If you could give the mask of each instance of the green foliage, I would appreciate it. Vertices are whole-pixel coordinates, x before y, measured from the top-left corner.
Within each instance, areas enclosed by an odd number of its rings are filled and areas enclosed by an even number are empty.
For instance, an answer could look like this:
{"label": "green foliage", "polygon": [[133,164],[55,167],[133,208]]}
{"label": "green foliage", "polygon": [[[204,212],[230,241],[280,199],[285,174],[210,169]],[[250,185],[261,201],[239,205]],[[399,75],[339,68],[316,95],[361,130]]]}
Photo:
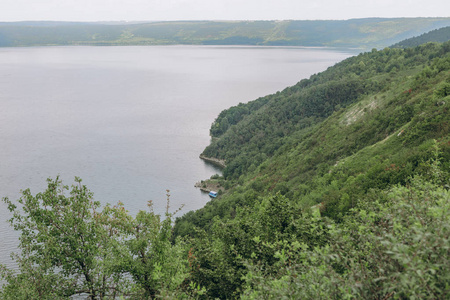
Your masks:
{"label": "green foliage", "polygon": [[191,242],[194,246],[192,250],[195,259],[193,263],[195,267],[191,275],[191,279],[205,287],[207,295],[211,298],[236,298],[242,290],[244,282],[242,278],[248,273],[245,264],[245,260],[266,262],[266,271],[276,272],[277,266],[275,257],[276,253],[286,251],[289,245],[294,242],[304,244],[306,248],[324,244],[327,236],[327,231],[319,222],[318,218],[309,218],[307,213],[299,209],[281,194],[277,195],[263,198],[261,202],[252,209],[241,209],[237,211],[234,219],[225,221],[216,221],[207,233],[203,230],[197,231],[195,239]]}
{"label": "green foliage", "polygon": [[239,103],[239,105],[235,106],[221,112],[215,121],[211,126],[210,133],[212,137],[219,137],[228,130],[231,125],[234,125],[241,121],[245,116],[249,114],[253,111],[258,109],[266,103],[269,98],[265,97],[248,103],[247,104]]}
{"label": "green foliage", "polygon": [[[448,43],[442,45],[428,44],[407,50],[387,49],[362,54],[344,61],[329,69],[279,93],[250,102],[247,110],[245,103],[229,111],[232,116],[237,111],[248,111],[246,115],[207,147],[203,153],[209,156],[227,159],[227,165],[223,172],[229,186],[236,186],[227,190],[219,202],[206,206],[200,219],[191,214],[177,221],[177,226],[186,221],[203,228],[213,216],[229,217],[228,211],[237,205],[252,205],[254,198],[245,196],[252,191],[257,197],[278,190],[292,201],[300,202],[306,206],[323,202],[326,209],[325,214],[337,219],[356,203],[356,199],[371,189],[383,189],[390,185],[399,183],[404,184],[409,176],[415,172],[420,172],[420,162],[430,158],[430,141],[437,139],[442,150],[442,157],[448,157],[449,109],[446,92],[449,80],[450,58]],[[402,71],[394,78],[385,72],[385,65],[393,61],[403,61],[399,66]],[[365,69],[356,80],[353,71],[363,61]],[[228,111],[223,111],[216,122],[228,117]],[[432,57],[429,63],[424,63],[421,57]],[[354,103],[348,103],[352,98]]]}
{"label": "green foliage", "polygon": [[[174,291],[181,286],[188,274],[188,269],[186,255],[186,247],[180,239],[173,246],[170,241],[172,233],[172,215],[166,212],[166,218],[161,221],[160,216],[151,212],[139,211],[135,218],[133,218],[127,214],[122,205],[112,207],[106,206],[102,216],[102,222],[107,226],[111,226],[110,230],[116,231],[117,235],[111,243],[108,251],[112,262],[110,268],[115,272],[119,274],[129,274],[133,279],[144,291],[144,298],[154,297],[163,291]],[[151,209],[151,203],[149,205]]]}
{"label": "green foliage", "polygon": [[15,255],[18,272],[1,267],[0,274],[6,283],[0,292],[1,299],[66,299],[81,292],[93,299],[117,298],[142,299],[156,298],[247,299],[389,299],[447,299],[450,295],[450,246],[450,191],[450,125],[449,98],[450,42],[442,44],[426,44],[415,48],[374,50],[348,59],[281,92],[223,111],[210,129],[215,138],[203,154],[227,161],[223,177],[216,175],[210,180],[226,188],[219,199],[209,202],[200,210],[187,213],[172,225],[173,215],[167,211],[164,219],[149,210],[130,217],[122,204],[101,208],[78,178],[69,195],[59,179],[49,180],[47,190],[34,196],[26,189],[18,203],[4,199],[13,215],[11,223],[20,233],[20,255]]}
{"label": "green foliage", "polygon": [[172,228],[171,223],[172,215],[167,212],[164,221],[152,212],[139,212],[135,218],[129,215],[121,204],[113,207],[107,206],[99,212],[100,203],[93,200],[91,192],[76,178],[76,184],[71,187],[70,195],[66,196],[69,186],[63,186],[60,179],[48,180],[48,189],[34,196],[26,189],[17,204],[6,198],[4,199],[13,215],[10,221],[15,230],[20,231],[20,254],[14,255],[19,267],[19,274],[2,266],[0,273],[6,284],[0,293],[1,299],[67,299],[74,294],[85,294],[91,299],[113,299],[124,296],[139,299],[146,299],[170,292],[182,295],[181,289],[188,274],[188,264],[186,247],[181,241],[175,244],[171,243]]}
{"label": "green foliage", "polygon": [[407,39],[393,45],[392,48],[401,48],[416,47],[422,44],[429,42],[442,43],[446,42],[450,40],[450,26],[446,26],[448,27],[439,28],[423,34],[419,36]]}
{"label": "green foliage", "polygon": [[309,248],[301,247],[296,243],[292,243],[289,250],[275,255],[278,260],[276,274],[267,274],[265,264],[246,263],[250,271],[245,277],[247,285],[242,299],[279,298],[312,299],[384,299],[388,298],[413,299],[422,299],[426,298],[445,299],[450,295],[449,277],[450,255],[449,239],[450,235],[450,192],[441,187],[428,183],[418,177],[413,180],[411,185],[407,187],[398,186],[387,192],[386,198],[368,202],[361,202],[345,219],[342,224],[335,224],[329,220],[323,219],[323,226],[329,227],[327,245],[322,247]]}
{"label": "green foliage", "polygon": [[[419,257],[425,261],[417,269],[401,266],[399,257],[390,257],[387,250],[396,247],[403,250],[403,240],[412,245],[418,241],[413,235],[433,237],[433,230],[420,233],[409,227],[400,239],[395,231],[385,231],[392,235],[385,236],[377,223],[393,202],[397,210],[403,209],[402,201],[409,201],[404,193],[414,194],[414,208],[422,196],[440,198],[442,188],[450,181],[450,164],[449,113],[447,89],[450,54],[447,44],[428,44],[415,48],[374,50],[346,60],[329,69],[275,95],[266,96],[259,107],[252,103],[245,109],[245,104],[230,110],[230,114],[246,111],[245,115],[214,140],[204,153],[228,160],[224,175],[229,186],[219,201],[211,201],[204,208],[176,219],[174,234],[191,238],[198,264],[191,278],[206,288],[208,297],[232,298],[238,295],[251,298],[382,298],[396,295],[400,298],[422,297],[428,288],[441,298],[446,288],[440,278],[430,278],[430,272],[442,273],[438,266],[447,262],[422,258],[434,252],[423,246],[409,248],[403,259],[413,259],[416,250],[424,252]],[[446,252],[445,236],[436,237],[442,256]],[[369,224],[359,213],[374,215]],[[224,110],[216,122],[229,117]],[[394,75],[390,69],[391,63],[397,70]],[[347,91],[344,86],[348,83],[352,87]],[[411,183],[410,178],[415,175],[419,176]],[[394,192],[403,191],[397,198]],[[436,271],[427,271],[427,265]],[[417,280],[422,281],[413,288]]]}
{"label": "green foliage", "polygon": [[[388,49],[366,53],[348,59],[320,74],[312,76],[309,80],[304,80],[280,93],[264,97],[246,104],[241,104],[222,112],[212,126],[211,133],[217,138],[202,152],[206,156],[227,160],[227,167],[223,170],[226,179],[236,179],[251,168],[255,169],[269,158],[286,152],[300,143],[305,143],[297,152],[312,152],[313,148],[319,150],[324,143],[334,152],[321,156],[318,152],[305,164],[311,168],[325,161],[329,165],[334,158],[346,156],[385,138],[417,116],[419,111],[425,109],[422,97],[427,97],[428,89],[434,89],[436,79],[442,82],[434,93],[438,97],[446,95],[445,73],[450,67],[450,59],[446,47],[448,43],[441,46],[430,44],[406,51],[395,49]],[[348,107],[352,109],[345,114],[347,120],[333,120],[334,127],[327,130],[336,133],[336,141],[331,142],[324,134],[307,139],[311,129],[335,113],[341,113]],[[393,80],[389,68],[382,67],[394,63],[402,72]],[[429,67],[418,58],[425,56],[432,57],[438,56]],[[364,103],[365,107],[354,107],[353,103]],[[365,66],[363,71],[360,67],[362,62]],[[386,96],[388,90],[388,98],[379,99]],[[362,123],[363,120],[371,123]]]}
{"label": "green foliage", "polygon": [[[62,185],[58,178],[54,180],[48,180],[48,187],[46,191],[33,196],[29,190],[25,190],[19,202],[22,213],[16,205],[8,199],[4,199],[13,215],[10,222],[14,225],[14,229],[21,232],[20,241],[21,254],[19,260],[20,265],[29,275],[41,270],[43,281],[35,281],[31,278],[23,278],[24,272],[16,278],[9,276],[5,279],[11,279],[14,286],[18,280],[29,280],[27,284],[32,291],[31,295],[40,295],[51,282],[46,282],[56,277],[56,282],[62,282],[63,286],[55,286],[55,293],[69,296],[74,293],[87,293],[94,298],[103,294],[111,287],[119,284],[118,278],[111,277],[102,262],[105,254],[102,250],[106,246],[104,237],[106,233],[103,227],[98,225],[94,217],[100,203],[92,201],[92,194],[76,179],[77,185],[73,186],[68,198],[64,194],[68,187]],[[64,291],[57,291],[63,287]]]}

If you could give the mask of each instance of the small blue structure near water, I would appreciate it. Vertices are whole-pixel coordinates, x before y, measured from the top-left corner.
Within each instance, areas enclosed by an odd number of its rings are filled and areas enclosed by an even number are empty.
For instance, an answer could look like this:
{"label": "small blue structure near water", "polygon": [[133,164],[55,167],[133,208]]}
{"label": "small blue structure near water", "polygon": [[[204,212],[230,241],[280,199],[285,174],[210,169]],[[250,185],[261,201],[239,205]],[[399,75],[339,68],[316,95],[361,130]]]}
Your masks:
{"label": "small blue structure near water", "polygon": [[211,191],[210,190],[209,195],[211,198],[216,198],[217,196],[217,192],[213,191]]}

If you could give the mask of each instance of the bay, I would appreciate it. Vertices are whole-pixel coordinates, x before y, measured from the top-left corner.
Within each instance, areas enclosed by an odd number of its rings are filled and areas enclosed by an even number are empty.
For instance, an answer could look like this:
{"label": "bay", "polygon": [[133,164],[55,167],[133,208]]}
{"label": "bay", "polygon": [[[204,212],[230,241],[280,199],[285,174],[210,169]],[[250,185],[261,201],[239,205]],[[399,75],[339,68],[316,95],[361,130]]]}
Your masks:
{"label": "bay", "polygon": [[[21,189],[30,188],[33,194],[46,189],[46,178],[60,176],[65,184],[72,184],[75,176],[80,176],[99,202],[115,204],[120,200],[132,214],[147,208],[147,201],[152,200],[156,213],[164,213],[166,205],[166,190],[170,190],[171,212],[185,204],[180,214],[200,208],[210,199],[193,186],[197,182],[221,171],[197,157],[209,143],[209,127],[220,112],[228,107],[279,91],[354,54],[354,52],[315,48],[278,47],[198,46],[166,46],[86,47],[0,48],[0,196],[18,199]],[[3,201],[0,205],[0,263],[10,265],[9,253],[16,250],[18,236],[5,222],[10,216]]]}

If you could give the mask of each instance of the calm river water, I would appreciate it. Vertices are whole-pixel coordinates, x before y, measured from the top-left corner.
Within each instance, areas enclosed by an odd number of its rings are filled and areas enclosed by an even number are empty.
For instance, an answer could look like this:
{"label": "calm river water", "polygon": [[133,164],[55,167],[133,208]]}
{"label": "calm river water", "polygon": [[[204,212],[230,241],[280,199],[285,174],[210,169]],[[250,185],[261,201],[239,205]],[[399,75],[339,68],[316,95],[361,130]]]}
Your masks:
{"label": "calm river water", "polygon": [[[350,56],[351,52],[306,48],[182,46],[132,47],[64,47],[0,48],[0,196],[18,199],[21,189],[30,188],[33,194],[46,188],[46,178],[60,175],[65,184],[72,184],[75,176],[80,176],[99,202],[115,204],[120,200],[132,214],[145,208],[148,200],[153,200],[155,212],[163,213],[165,209],[166,188],[170,190],[172,211],[185,204],[182,213],[202,207],[210,199],[193,186],[197,182],[221,171],[200,160],[198,156],[209,142],[209,127],[219,113],[228,107],[279,91]],[[17,245],[17,235],[5,221],[10,217],[3,201],[0,205],[0,263],[11,265],[9,255]]]}

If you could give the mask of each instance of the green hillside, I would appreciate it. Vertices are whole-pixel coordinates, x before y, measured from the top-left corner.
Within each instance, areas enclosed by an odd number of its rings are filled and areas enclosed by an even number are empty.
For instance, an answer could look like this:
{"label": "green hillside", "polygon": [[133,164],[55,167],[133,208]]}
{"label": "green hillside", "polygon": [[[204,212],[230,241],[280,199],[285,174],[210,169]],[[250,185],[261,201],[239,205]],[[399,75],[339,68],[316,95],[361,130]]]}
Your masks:
{"label": "green hillside", "polygon": [[[244,283],[240,278],[248,273],[245,261],[252,261],[252,266],[258,270],[259,279],[250,279],[259,296],[265,293],[255,286],[263,282],[270,288],[270,280],[282,279],[281,274],[271,268],[276,260],[278,251],[288,251],[285,243],[306,243],[306,248],[329,243],[328,237],[302,232],[304,226],[309,228],[311,220],[304,215],[312,206],[320,211],[321,217],[327,217],[337,224],[352,222],[348,217],[350,210],[385,202],[393,186],[411,186],[412,176],[417,175],[438,185],[449,187],[450,171],[450,110],[450,41],[443,44],[430,43],[415,48],[374,50],[348,59],[283,91],[223,111],[212,125],[211,133],[215,140],[204,150],[203,155],[225,160],[224,178],[218,180],[226,190],[219,198],[208,203],[204,208],[177,219],[175,233],[182,236],[193,236],[198,253],[201,257],[198,278],[207,282],[213,297],[233,291],[238,294]],[[212,257],[206,250],[216,243],[227,249]],[[240,264],[233,265],[233,253],[244,258]],[[432,161],[440,165],[434,176],[431,167]],[[233,272],[228,279],[220,276],[219,272]],[[206,236],[200,235],[194,228],[200,228],[206,232]],[[302,264],[296,257],[288,258]]]}
{"label": "green hillside", "polygon": [[96,23],[33,22],[0,23],[0,46],[75,45],[169,45],[176,44],[221,45],[311,46],[328,47],[382,48],[407,38],[419,35],[425,32],[450,25],[450,18],[394,18],[390,19],[374,18],[367,19],[302,21],[291,20],[287,21],[202,21],[158,22],[130,24],[126,23],[114,23],[110,24]]}
{"label": "green hillside", "polygon": [[164,219],[150,210],[131,217],[121,203],[102,208],[78,178],[72,187],[63,186],[59,178],[49,181],[46,191],[33,195],[27,188],[18,202],[3,198],[12,214],[10,222],[20,233],[20,253],[15,257],[19,270],[10,270],[0,265],[0,275],[5,283],[0,292],[0,299],[73,299],[73,295],[81,293],[93,299],[238,299],[449,299],[450,293],[450,46],[449,41],[443,43],[427,43],[414,48],[373,50],[345,60],[282,91],[223,111],[211,126],[212,142],[202,155],[226,161],[223,175],[210,179],[224,189],[202,209],[189,212],[173,221],[175,216],[167,211]]}
{"label": "green hillside", "polygon": [[395,48],[402,48],[415,47],[427,42],[433,42],[442,43],[447,41],[450,40],[450,26],[449,26],[438,29],[436,29],[432,31],[425,33],[419,36],[410,38],[402,41],[393,45],[392,47]]}

